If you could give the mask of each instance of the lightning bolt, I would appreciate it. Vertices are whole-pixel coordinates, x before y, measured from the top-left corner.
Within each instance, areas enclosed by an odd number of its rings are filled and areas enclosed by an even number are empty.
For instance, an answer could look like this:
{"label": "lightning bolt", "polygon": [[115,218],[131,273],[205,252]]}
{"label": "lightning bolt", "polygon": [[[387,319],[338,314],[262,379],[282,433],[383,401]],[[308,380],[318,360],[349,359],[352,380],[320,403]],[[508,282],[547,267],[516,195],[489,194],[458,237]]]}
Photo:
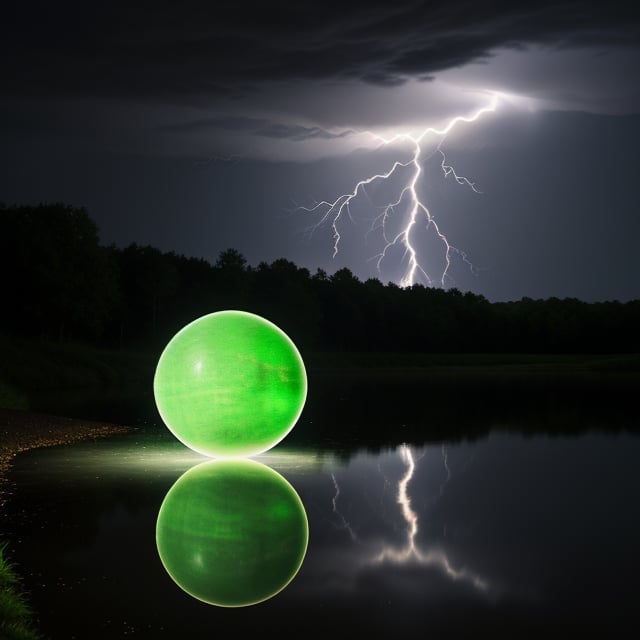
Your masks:
{"label": "lightning bolt", "polygon": [[444,490],[451,478],[451,471],[448,465],[448,454],[447,449],[445,444],[443,442],[441,449],[444,467],[446,471],[447,475],[446,479],[443,482],[440,487],[439,493],[439,497],[443,497]]}
{"label": "lightning bolt", "polygon": [[489,587],[488,583],[478,575],[466,569],[455,569],[442,549],[433,548],[425,551],[416,544],[416,539],[419,529],[419,522],[418,517],[412,507],[408,491],[408,487],[413,477],[416,466],[412,450],[404,443],[400,448],[400,455],[406,466],[405,472],[398,484],[396,500],[400,508],[405,523],[406,541],[404,546],[397,549],[386,547],[374,558],[373,562],[377,564],[388,562],[403,564],[415,563],[424,566],[434,566],[440,569],[450,578],[456,581],[461,580],[469,583],[480,591],[487,591]]}
{"label": "lightning bolt", "polygon": [[[363,132],[379,143],[377,149],[407,142],[412,146],[412,156],[406,161],[396,160],[387,171],[369,176],[357,182],[351,191],[340,195],[332,201],[324,200],[307,207],[301,206],[297,208],[310,214],[320,214],[319,221],[307,229],[310,236],[320,227],[330,225],[333,241],[333,259],[338,255],[342,238],[341,229],[345,217],[355,222],[351,208],[362,195],[370,200],[367,188],[375,182],[386,181],[399,177],[401,172],[406,171],[409,175],[401,182],[402,186],[396,199],[382,206],[382,210],[373,220],[369,233],[377,230],[383,235],[384,247],[374,258],[378,273],[382,275],[382,266],[394,248],[401,247],[407,266],[399,282],[400,287],[407,287],[424,280],[428,286],[439,286],[444,288],[451,279],[450,271],[453,257],[458,256],[473,273],[477,271],[465,252],[451,244],[434,216],[418,194],[418,188],[423,170],[423,148],[428,138],[434,136],[440,139],[435,150],[441,157],[440,166],[445,178],[452,177],[458,184],[468,187],[476,193],[481,193],[474,182],[463,176],[457,174],[452,165],[448,164],[442,146],[448,134],[461,123],[473,123],[483,116],[496,110],[499,100],[499,93],[491,92],[490,102],[469,115],[454,116],[442,128],[428,127],[418,134],[400,133],[387,138],[371,132]],[[420,260],[418,247],[414,235],[421,220],[427,229],[433,232],[442,249],[443,267],[439,275],[434,275]],[[397,213],[403,207],[407,217],[397,233],[390,230],[392,220],[398,217]]]}
{"label": "lightning bolt", "polygon": [[335,492],[334,496],[332,500],[332,508],[333,512],[340,519],[342,527],[347,530],[351,538],[354,542],[358,541],[357,535],[342,513],[339,510],[337,505],[338,499],[340,495],[340,488],[337,480],[333,472],[331,475],[334,486]]}

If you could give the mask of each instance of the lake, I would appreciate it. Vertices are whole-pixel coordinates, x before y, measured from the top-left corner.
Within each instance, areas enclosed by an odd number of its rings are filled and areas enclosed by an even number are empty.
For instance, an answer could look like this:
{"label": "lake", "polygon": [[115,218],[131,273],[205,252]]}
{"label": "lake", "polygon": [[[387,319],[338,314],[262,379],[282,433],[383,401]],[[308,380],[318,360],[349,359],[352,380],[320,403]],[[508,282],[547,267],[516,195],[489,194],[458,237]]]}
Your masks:
{"label": "lake", "polygon": [[[1,517],[43,632],[51,639],[148,638],[203,638],[257,631],[287,636],[390,637],[413,632],[436,637],[461,637],[490,632],[494,637],[520,637],[558,631],[566,635],[595,630],[608,636],[635,621],[640,567],[640,441],[634,416],[626,406],[626,423],[618,412],[612,425],[585,400],[582,404],[545,406],[542,414],[525,405],[493,418],[484,411],[476,426],[469,415],[453,437],[417,437],[415,424],[429,421],[428,407],[414,400],[399,410],[385,440],[362,437],[372,410],[358,412],[356,399],[350,399],[349,427],[359,414],[359,427],[341,442],[339,404],[335,405],[330,438],[311,442],[292,436],[312,423],[317,434],[330,409],[306,416],[286,440],[245,466],[211,461],[187,449],[158,425],[106,440],[32,451],[18,456],[11,477],[18,487]],[[394,420],[387,403],[377,419]]]}

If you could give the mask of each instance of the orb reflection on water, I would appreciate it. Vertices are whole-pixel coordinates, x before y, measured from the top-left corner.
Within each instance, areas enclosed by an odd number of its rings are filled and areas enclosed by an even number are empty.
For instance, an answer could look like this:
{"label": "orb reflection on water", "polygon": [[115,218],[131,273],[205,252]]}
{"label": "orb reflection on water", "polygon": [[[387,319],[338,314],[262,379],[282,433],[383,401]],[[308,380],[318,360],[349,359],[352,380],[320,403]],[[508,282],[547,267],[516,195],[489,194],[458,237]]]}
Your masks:
{"label": "orb reflection on water", "polygon": [[306,553],[309,533],[307,516],[301,499],[287,480],[276,471],[257,461],[248,459],[221,459],[200,464],[184,473],[169,490],[160,508],[156,526],[156,542],[161,561],[171,578],[187,593],[203,602],[224,607],[241,607],[255,604],[271,598],[287,586],[299,571]]}

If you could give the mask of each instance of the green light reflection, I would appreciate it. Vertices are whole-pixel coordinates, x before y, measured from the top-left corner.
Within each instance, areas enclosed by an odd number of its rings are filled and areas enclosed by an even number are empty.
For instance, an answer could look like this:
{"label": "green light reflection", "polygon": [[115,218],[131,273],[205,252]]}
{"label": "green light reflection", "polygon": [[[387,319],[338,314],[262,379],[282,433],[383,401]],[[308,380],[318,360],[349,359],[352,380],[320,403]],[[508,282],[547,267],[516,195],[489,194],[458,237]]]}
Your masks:
{"label": "green light reflection", "polygon": [[306,553],[309,534],[307,515],[300,497],[287,480],[271,468],[254,460],[246,459],[229,460],[221,459],[200,464],[186,471],[169,490],[159,510],[156,527],[156,540],[159,556],[168,574],[186,593],[206,603],[224,607],[241,607],[256,604],[272,597],[284,589],[298,573]]}
{"label": "green light reflection", "polygon": [[[105,479],[116,479],[127,478],[131,483],[144,482],[152,478],[163,483],[168,487],[175,482],[177,477],[195,465],[211,460],[211,458],[193,451],[178,441],[166,430],[135,433],[100,441],[99,445],[92,441],[77,443],[69,447],[55,447],[39,450],[38,465],[33,467],[34,481],[43,475],[49,478],[64,477],[80,483],[98,475]],[[280,445],[252,458],[288,476],[307,475],[334,468],[338,461],[335,452],[315,449],[302,449]]]}

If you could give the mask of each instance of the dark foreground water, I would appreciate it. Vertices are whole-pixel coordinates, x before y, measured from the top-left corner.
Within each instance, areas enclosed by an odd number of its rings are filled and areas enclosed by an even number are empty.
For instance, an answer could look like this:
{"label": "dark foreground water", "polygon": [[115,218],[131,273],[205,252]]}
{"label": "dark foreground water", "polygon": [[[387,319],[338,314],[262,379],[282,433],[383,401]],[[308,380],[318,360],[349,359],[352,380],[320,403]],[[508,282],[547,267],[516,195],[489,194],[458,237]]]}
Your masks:
{"label": "dark foreground water", "polygon": [[[296,447],[284,443],[255,459],[255,470],[222,468],[193,453],[161,430],[97,442],[40,450],[19,456],[12,478],[18,487],[2,518],[42,630],[51,639],[148,638],[219,638],[253,631],[281,637],[399,637],[410,632],[441,639],[490,633],[497,638],[598,631],[607,637],[636,621],[640,566],[640,438],[622,431],[610,433],[604,428],[574,435],[550,436],[494,430],[476,439],[386,446],[380,449]],[[159,528],[159,515],[169,493],[173,501]],[[253,470],[263,485],[250,484]],[[233,607],[203,601],[218,599]]]}

